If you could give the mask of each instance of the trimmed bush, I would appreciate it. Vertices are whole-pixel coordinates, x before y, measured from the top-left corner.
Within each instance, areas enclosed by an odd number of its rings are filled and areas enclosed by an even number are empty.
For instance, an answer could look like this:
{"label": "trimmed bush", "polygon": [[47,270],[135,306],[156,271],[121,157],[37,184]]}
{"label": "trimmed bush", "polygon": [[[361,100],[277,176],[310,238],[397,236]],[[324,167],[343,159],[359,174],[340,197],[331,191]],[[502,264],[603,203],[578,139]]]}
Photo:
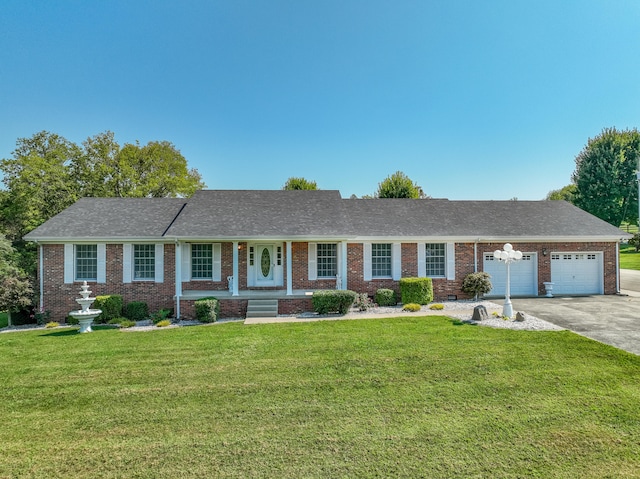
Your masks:
{"label": "trimmed bush", "polygon": [[151,314],[151,319],[153,323],[157,325],[160,321],[168,320],[172,314],[172,309],[164,308],[156,312]]}
{"label": "trimmed bush", "polygon": [[160,328],[163,327],[167,327],[171,325],[171,324],[170,320],[166,319],[162,320],[157,323],[156,322],[156,326]]}
{"label": "trimmed bush", "polygon": [[420,311],[421,309],[421,305],[414,303],[408,303],[403,306],[403,311],[414,312]]}
{"label": "trimmed bush", "polygon": [[430,310],[442,310],[444,309],[444,305],[439,303],[433,303],[435,304],[431,304],[429,307]]}
{"label": "trimmed bush", "polygon": [[127,303],[124,316],[129,319],[133,321],[143,321],[149,317],[149,310],[148,306],[146,302],[138,301]]}
{"label": "trimmed bush", "polygon": [[54,321],[46,323],[45,328],[55,328],[60,326],[61,325],[57,322]]}
{"label": "trimmed bush", "polygon": [[202,298],[195,301],[195,309],[196,319],[201,322],[205,323],[209,323],[217,321],[219,314],[220,309],[219,300],[214,297],[205,297],[207,298]]}
{"label": "trimmed bush", "polygon": [[94,309],[99,309],[103,312],[93,321],[99,323],[108,323],[111,319],[121,317],[123,308],[123,300],[121,295],[100,295],[102,296],[97,296],[91,308]]}
{"label": "trimmed bush", "polygon": [[397,300],[395,291],[390,289],[381,288],[376,291],[375,298],[375,302],[380,306],[394,306],[397,304]]}
{"label": "trimmed bush", "polygon": [[477,300],[479,295],[483,295],[491,291],[492,287],[489,273],[484,272],[469,273],[464,279],[462,285],[462,291],[473,296]]}
{"label": "trimmed bush", "polygon": [[402,304],[413,303],[425,305],[433,301],[433,286],[431,278],[424,278],[410,277],[408,278],[401,278],[399,283],[401,295],[401,300]]}
{"label": "trimmed bush", "polygon": [[76,318],[69,315],[69,316],[66,317],[65,322],[66,324],[71,325],[77,325],[79,324],[79,320]]}
{"label": "trimmed bush", "polygon": [[358,295],[354,291],[346,290],[320,290],[313,293],[312,300],[314,311],[320,314],[326,314],[333,313],[346,314]]}

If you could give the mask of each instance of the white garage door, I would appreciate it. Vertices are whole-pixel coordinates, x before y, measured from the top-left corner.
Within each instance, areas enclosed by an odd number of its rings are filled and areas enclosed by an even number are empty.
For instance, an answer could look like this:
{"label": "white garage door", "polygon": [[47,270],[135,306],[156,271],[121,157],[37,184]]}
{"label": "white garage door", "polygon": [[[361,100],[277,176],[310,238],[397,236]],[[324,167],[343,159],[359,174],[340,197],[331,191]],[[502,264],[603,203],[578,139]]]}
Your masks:
{"label": "white garage door", "polygon": [[[537,255],[534,253],[523,253],[522,259],[510,264],[510,292],[511,296],[537,296]],[[504,296],[506,288],[506,265],[493,257],[493,253],[484,253],[484,271],[490,274],[493,288],[489,294],[492,296]]]}
{"label": "white garage door", "polygon": [[551,281],[554,283],[553,288],[553,294],[602,294],[602,253],[572,253],[551,253]]}

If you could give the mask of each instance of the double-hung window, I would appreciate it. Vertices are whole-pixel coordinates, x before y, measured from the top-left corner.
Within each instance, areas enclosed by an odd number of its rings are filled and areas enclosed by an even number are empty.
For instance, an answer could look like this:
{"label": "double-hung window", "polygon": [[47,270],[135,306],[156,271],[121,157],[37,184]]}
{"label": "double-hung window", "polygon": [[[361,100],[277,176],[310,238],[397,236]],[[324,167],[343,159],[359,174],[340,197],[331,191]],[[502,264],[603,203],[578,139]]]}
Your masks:
{"label": "double-hung window", "polygon": [[446,245],[443,243],[428,243],[426,246],[425,262],[426,266],[426,277],[441,277],[445,276],[446,268]]}
{"label": "double-hung window", "polygon": [[97,281],[97,265],[98,261],[97,248],[97,244],[77,244],[75,247],[75,280],[80,281]]}
{"label": "double-hung window", "polygon": [[156,247],[155,244],[135,244],[133,247],[133,279],[138,281],[147,280],[155,280],[155,251]]}
{"label": "double-hung window", "polygon": [[371,245],[371,273],[373,278],[386,278],[392,276],[392,249],[391,244],[374,244]]}
{"label": "double-hung window", "polygon": [[317,278],[335,278],[337,274],[337,244],[333,243],[317,243]]}
{"label": "double-hung window", "polygon": [[192,279],[207,279],[211,280],[213,277],[213,244],[191,244],[191,275]]}

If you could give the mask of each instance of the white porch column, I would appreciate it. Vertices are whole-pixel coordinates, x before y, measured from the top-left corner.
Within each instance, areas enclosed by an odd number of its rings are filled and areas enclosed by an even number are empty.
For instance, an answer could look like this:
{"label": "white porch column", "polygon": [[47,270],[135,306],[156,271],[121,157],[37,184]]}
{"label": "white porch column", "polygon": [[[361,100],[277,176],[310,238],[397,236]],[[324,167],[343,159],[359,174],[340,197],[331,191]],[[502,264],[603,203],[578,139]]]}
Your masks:
{"label": "white porch column", "polygon": [[340,244],[341,252],[339,269],[342,280],[341,282],[342,290],[348,290],[347,277],[347,273],[348,269],[347,266],[348,262],[347,255],[347,242],[343,240]]}
{"label": "white porch column", "polygon": [[292,286],[292,242],[287,240],[286,245],[286,261],[287,283],[287,295],[293,295]]}
{"label": "white porch column", "polygon": [[175,286],[176,308],[176,318],[180,320],[180,300],[182,293],[182,274],[181,270],[182,264],[182,248],[179,242],[175,242],[175,262],[174,266],[175,276]]}
{"label": "white porch column", "polygon": [[232,296],[239,296],[238,289],[239,262],[239,254],[238,245],[239,245],[238,241],[233,241],[233,271],[232,292]]}

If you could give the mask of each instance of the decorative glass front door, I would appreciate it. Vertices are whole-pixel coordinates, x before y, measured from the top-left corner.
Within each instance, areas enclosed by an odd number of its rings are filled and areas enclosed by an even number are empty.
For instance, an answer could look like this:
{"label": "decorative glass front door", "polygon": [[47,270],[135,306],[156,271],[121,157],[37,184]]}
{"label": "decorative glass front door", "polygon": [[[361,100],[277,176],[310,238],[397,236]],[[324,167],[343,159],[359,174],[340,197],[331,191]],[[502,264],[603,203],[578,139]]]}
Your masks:
{"label": "decorative glass front door", "polygon": [[273,281],[274,277],[274,268],[273,245],[258,245],[256,249],[257,253],[257,262],[258,262],[256,270],[257,282]]}

